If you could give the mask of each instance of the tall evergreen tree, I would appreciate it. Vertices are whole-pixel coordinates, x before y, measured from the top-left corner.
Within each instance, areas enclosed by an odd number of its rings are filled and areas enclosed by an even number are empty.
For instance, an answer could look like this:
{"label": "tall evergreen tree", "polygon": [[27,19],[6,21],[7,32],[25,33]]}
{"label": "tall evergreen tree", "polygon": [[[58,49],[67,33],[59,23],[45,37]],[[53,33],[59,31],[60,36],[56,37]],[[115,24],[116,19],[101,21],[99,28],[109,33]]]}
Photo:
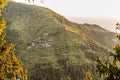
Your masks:
{"label": "tall evergreen tree", "polygon": [[14,45],[12,44],[6,44],[6,40],[4,40],[5,35],[6,35],[5,31],[4,31],[6,26],[6,22],[5,19],[2,18],[2,13],[1,15],[2,10],[7,3],[8,0],[0,0],[0,12],[1,10],[0,15],[1,13],[0,18],[1,16],[0,25],[0,80],[16,80],[18,79],[27,80],[27,76],[26,73],[27,73],[25,69],[24,69],[21,61],[15,56],[14,49]]}
{"label": "tall evergreen tree", "polygon": [[[97,66],[97,71],[100,75],[102,79],[107,80],[120,80],[120,44],[117,44],[114,49],[115,52],[114,53],[110,52],[110,57],[107,59],[103,61],[102,59],[101,61],[99,57],[97,57],[96,63],[97,61],[97,65],[96,68]],[[120,35],[117,36],[120,41]]]}

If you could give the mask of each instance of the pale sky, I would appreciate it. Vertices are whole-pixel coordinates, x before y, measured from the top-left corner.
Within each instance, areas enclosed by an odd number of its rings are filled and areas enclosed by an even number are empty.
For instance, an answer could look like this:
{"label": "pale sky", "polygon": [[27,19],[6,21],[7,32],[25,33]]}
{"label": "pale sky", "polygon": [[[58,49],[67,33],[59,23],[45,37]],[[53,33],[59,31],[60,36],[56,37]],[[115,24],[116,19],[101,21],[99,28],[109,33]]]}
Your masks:
{"label": "pale sky", "polygon": [[[114,17],[112,18],[116,17],[120,17],[120,0],[47,0],[43,3],[45,4],[40,3],[40,0],[33,0],[36,2],[33,4],[38,4],[38,5],[47,7],[64,16],[72,16],[87,17]],[[16,0],[14,1],[25,2],[25,0],[24,0]]]}

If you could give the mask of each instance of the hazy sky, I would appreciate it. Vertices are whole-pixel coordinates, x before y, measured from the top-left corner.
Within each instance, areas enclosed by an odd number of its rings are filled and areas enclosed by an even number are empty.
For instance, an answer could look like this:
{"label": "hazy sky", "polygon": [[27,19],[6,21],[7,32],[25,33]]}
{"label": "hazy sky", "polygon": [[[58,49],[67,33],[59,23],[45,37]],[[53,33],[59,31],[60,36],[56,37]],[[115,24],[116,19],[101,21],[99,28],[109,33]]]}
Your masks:
{"label": "hazy sky", "polygon": [[[65,16],[73,16],[88,17],[120,17],[120,9],[119,11],[120,5],[120,0],[46,0],[44,4],[40,3],[40,0],[35,0],[35,3],[33,4],[37,4],[41,6],[41,5],[49,8]],[[25,2],[25,0],[14,0],[17,1]]]}
{"label": "hazy sky", "polygon": [[[32,4],[37,5],[38,5],[42,6],[47,7],[60,14],[66,17],[70,20],[80,23],[99,24],[97,25],[99,25],[104,28],[111,31],[115,31],[115,26],[116,22],[120,22],[120,9],[119,11],[120,5],[120,0],[47,0],[43,3],[40,3],[40,0],[33,0],[36,2],[30,4],[34,5]],[[26,3],[25,0],[14,0],[16,1]]]}

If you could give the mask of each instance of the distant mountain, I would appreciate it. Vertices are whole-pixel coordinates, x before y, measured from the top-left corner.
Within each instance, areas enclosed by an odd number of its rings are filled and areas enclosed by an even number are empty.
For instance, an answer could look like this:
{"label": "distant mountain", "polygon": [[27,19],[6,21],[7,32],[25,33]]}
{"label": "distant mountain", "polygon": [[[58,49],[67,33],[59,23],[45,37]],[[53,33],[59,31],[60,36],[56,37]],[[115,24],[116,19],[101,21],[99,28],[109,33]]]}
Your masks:
{"label": "distant mountain", "polygon": [[4,16],[7,21],[7,26],[6,30],[7,34],[6,38],[9,43],[13,43],[15,44],[16,52],[18,56],[23,62],[25,67],[28,68],[29,76],[29,80],[62,80],[67,77],[71,78],[71,80],[82,80],[85,78],[85,74],[87,70],[90,70],[94,76],[96,74],[95,71],[94,61],[96,57],[96,56],[100,56],[105,57],[109,51],[109,50],[113,48],[116,38],[115,34],[102,28],[97,25],[85,24],[80,24],[74,23],[68,20],[62,16],[54,12],[49,9],[42,7],[23,4],[20,3],[10,2],[6,7],[3,12]]}
{"label": "distant mountain", "polygon": [[74,22],[81,24],[87,23],[91,24],[95,24],[99,25],[104,28],[110,31],[115,32],[115,25],[119,20],[115,18],[108,18],[94,17],[65,17],[68,19]]}

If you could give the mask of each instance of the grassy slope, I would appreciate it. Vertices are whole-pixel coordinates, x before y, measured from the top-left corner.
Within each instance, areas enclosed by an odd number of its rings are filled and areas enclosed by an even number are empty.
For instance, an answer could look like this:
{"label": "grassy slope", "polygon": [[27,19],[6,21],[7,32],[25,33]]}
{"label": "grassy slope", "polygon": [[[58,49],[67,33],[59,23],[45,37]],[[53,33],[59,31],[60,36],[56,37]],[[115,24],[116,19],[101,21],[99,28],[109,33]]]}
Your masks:
{"label": "grassy slope", "polygon": [[95,40],[100,43],[106,47],[110,49],[113,49],[115,44],[116,44],[116,39],[117,41],[116,34],[114,33],[109,31],[102,28],[97,25],[85,24],[83,24],[83,28],[84,27],[86,31],[84,32],[87,34]]}
{"label": "grassy slope", "polygon": [[[15,3],[9,3],[7,7],[4,10],[4,17],[6,18],[7,22],[7,26],[8,26],[6,31],[7,33],[6,39],[9,40],[9,43],[14,43],[16,48],[16,51],[21,59],[24,63],[26,67],[31,68],[35,63],[39,61],[40,64],[49,63],[53,65],[53,67],[56,67],[61,68],[62,65],[58,62],[63,60],[68,60],[72,66],[76,65],[80,65],[88,63],[93,63],[94,60],[97,55],[104,56],[106,52],[107,54],[109,50],[105,47],[112,45],[113,44],[107,45],[112,40],[109,40],[105,39],[106,36],[111,39],[114,38],[112,33],[96,26],[94,25],[83,25],[74,23],[67,20],[65,18],[46,8],[35,6],[28,5]],[[105,40],[101,42],[101,36]],[[111,36],[105,35],[103,34],[109,34],[113,36]],[[102,44],[107,43],[104,45]],[[107,47],[110,48],[112,47]]]}

